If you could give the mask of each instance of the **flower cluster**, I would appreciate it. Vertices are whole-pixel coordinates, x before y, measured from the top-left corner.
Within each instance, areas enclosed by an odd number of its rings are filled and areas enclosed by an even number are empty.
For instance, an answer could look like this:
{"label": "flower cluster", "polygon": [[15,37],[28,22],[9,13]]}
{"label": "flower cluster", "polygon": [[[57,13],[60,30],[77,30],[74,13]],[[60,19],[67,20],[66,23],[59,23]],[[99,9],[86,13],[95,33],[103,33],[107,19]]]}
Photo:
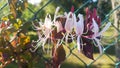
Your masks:
{"label": "flower cluster", "polygon": [[[102,53],[102,49],[103,47],[101,46],[100,39],[103,32],[104,32],[110,27],[111,23],[109,22],[106,24],[104,28],[100,29],[101,25],[101,20],[99,16],[97,15],[97,11],[95,7],[92,11],[90,10],[88,9],[90,8],[86,8],[86,14],[85,18],[82,14],[79,13],[77,16],[74,12],[74,7],[72,7],[70,12],[66,13],[66,12],[62,15],[57,15],[58,12],[60,8],[58,7],[56,10],[55,14],[54,15],[54,19],[52,20],[50,15],[48,14],[45,18],[44,24],[43,22],[39,22],[39,26],[37,26],[33,24],[34,27],[36,28],[40,42],[41,42],[43,47],[44,47],[45,43],[46,43],[47,39],[51,39],[54,45],[53,48],[53,52],[52,50],[53,54],[52,53],[53,57],[53,61],[54,61],[54,57],[56,57],[56,55],[55,55],[57,52],[60,53],[62,52],[56,50],[60,50],[64,53],[65,52],[62,46],[63,44],[62,45],[63,41],[65,43],[72,43],[70,42],[74,41],[76,42],[78,51],[81,52],[87,57],[91,59],[95,59],[93,57],[93,47],[94,45],[98,47],[101,55]],[[65,57],[65,53],[64,56],[62,57]],[[59,55],[58,53],[57,55]]]}

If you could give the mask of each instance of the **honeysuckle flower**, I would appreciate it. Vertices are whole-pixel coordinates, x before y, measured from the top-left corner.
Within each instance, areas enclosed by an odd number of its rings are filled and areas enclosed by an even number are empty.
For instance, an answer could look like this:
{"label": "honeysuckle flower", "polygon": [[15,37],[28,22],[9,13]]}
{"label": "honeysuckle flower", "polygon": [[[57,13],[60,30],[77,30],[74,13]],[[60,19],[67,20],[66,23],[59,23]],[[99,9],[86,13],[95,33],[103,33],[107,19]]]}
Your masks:
{"label": "honeysuckle flower", "polygon": [[78,14],[78,21],[76,23],[76,35],[78,36],[77,39],[77,44],[78,48],[77,46],[78,50],[79,52],[81,48],[82,48],[80,44],[81,43],[80,40],[82,33],[83,35],[84,27],[84,19],[82,14]]}
{"label": "honeysuckle flower", "polygon": [[[67,42],[69,34],[72,32],[73,28],[75,28],[76,19],[76,15],[72,12],[69,12],[67,15],[66,21],[65,24],[66,36],[66,42]],[[71,35],[72,40],[73,38],[73,36]],[[72,9],[72,11],[73,11],[73,10]]]}
{"label": "honeysuckle flower", "polygon": [[59,16],[61,17],[57,17],[54,24],[55,24],[55,28],[56,27],[53,31],[54,32],[53,35],[54,33],[54,38],[57,39],[61,39],[66,35],[64,35],[66,32],[65,28],[64,30],[64,26],[66,19],[66,18],[62,16],[63,17]]}
{"label": "honeysuckle flower", "polygon": [[39,22],[39,26],[34,25],[33,23],[33,25],[36,29],[34,30],[41,31],[43,32],[43,35],[46,35],[44,36],[48,38],[51,32],[52,27],[53,23],[51,19],[51,17],[48,13],[45,18],[45,20],[43,24],[41,23],[43,22]]}
{"label": "honeysuckle flower", "polygon": [[92,19],[93,23],[93,29],[91,30],[95,33],[92,35],[92,39],[94,39],[97,44],[96,44],[98,47],[101,55],[102,53],[102,47],[100,43],[99,39],[96,38],[99,31],[99,28],[97,24],[94,19],[95,18]]}
{"label": "honeysuckle flower", "polygon": [[53,23],[51,19],[51,16],[49,15],[47,15],[44,22],[43,27],[45,29],[42,30],[45,37],[43,38],[42,39],[43,44],[42,45],[44,49],[44,46],[48,38],[49,38],[52,31],[52,27]]}
{"label": "honeysuckle flower", "polygon": [[[39,43],[34,47],[37,48],[41,45],[44,47],[45,43],[46,43],[47,39],[51,39],[54,45],[55,50],[54,50],[55,52],[53,53],[56,53],[56,50],[60,48],[58,47],[61,47],[63,41],[65,41],[67,43],[71,42],[76,39],[73,39],[73,37],[77,37],[76,42],[77,40],[77,47],[78,51],[80,51],[87,57],[91,59],[95,59],[93,57],[93,47],[94,45],[98,47],[101,55],[102,53],[102,44],[100,42],[100,38],[98,37],[101,37],[102,33],[106,31],[110,26],[111,24],[110,22],[106,24],[106,26],[102,29],[100,29],[101,25],[101,20],[99,16],[97,16],[97,12],[96,9],[93,9],[93,11],[90,11],[87,7],[86,12],[85,21],[83,15],[79,13],[77,17],[76,18],[76,14],[74,12],[74,8],[72,5],[71,11],[67,13],[66,12],[62,15],[57,15],[58,11],[59,11],[60,7],[57,7],[55,12],[53,22],[50,15],[47,15],[45,18],[45,20],[43,24],[42,25],[40,21],[39,25],[40,27],[35,26],[35,27],[37,30],[39,37],[39,41],[38,39]],[[52,55],[56,57],[52,57],[54,58],[57,57],[54,55],[56,54]],[[54,63],[56,63],[55,61]]]}
{"label": "honeysuckle flower", "polygon": [[93,57],[93,47],[94,45],[98,47],[101,55],[103,52],[102,48],[103,48],[101,43],[100,42],[100,38],[97,38],[101,36],[103,32],[104,32],[110,27],[111,23],[110,22],[106,24],[106,25],[102,30],[100,29],[101,25],[100,22],[101,24],[101,19],[100,19],[98,15],[97,17],[97,13],[96,9],[93,9],[93,11],[90,11],[87,7],[86,12],[86,17],[85,22],[82,15],[80,14],[78,15],[78,19],[76,23],[76,31],[77,41],[77,45],[78,51],[80,51],[87,57],[91,59],[95,59]]}
{"label": "honeysuckle flower", "polygon": [[99,32],[99,28],[95,20],[93,18],[93,26],[94,26],[93,30],[94,34],[93,33],[92,39],[94,39],[95,40],[97,44],[95,44],[99,46],[98,47],[101,55],[103,53],[102,50],[103,52],[102,47],[100,41],[101,40],[96,37],[100,37],[102,34],[104,32],[110,27],[111,23],[109,21],[104,28]]}
{"label": "honeysuckle flower", "polygon": [[[60,8],[58,7],[57,7],[55,12],[54,19],[54,24],[56,28],[52,31],[52,39],[55,39],[59,41],[57,42],[60,43],[62,42],[59,42],[60,39],[63,40],[65,36],[66,31],[65,28],[66,16],[64,15],[57,15],[58,12]],[[62,44],[57,44],[60,45]]]}
{"label": "honeysuckle flower", "polygon": [[57,28],[57,33],[62,31],[63,29],[64,31],[64,26],[63,26],[66,20],[66,17],[63,15],[57,15],[58,11],[59,11],[60,7],[57,7],[54,15],[54,21],[53,19],[54,23],[54,24]]}
{"label": "honeysuckle flower", "polygon": [[[33,23],[33,25],[36,29],[34,30],[37,30],[38,35],[39,39],[39,43],[41,43],[35,46],[35,50],[32,51],[36,51],[39,46],[42,45],[44,51],[44,46],[48,38],[49,38],[52,31],[52,27],[53,23],[51,19],[51,16],[48,14],[45,18],[45,20],[43,24],[41,23],[43,22],[39,22],[39,26],[41,27],[35,26]],[[44,37],[43,38],[43,36],[44,36]]]}
{"label": "honeysuckle flower", "polygon": [[[57,29],[56,37],[57,35],[60,35],[60,39],[63,38],[66,36],[66,41],[69,41],[71,39],[71,37],[74,38],[72,37],[72,34],[69,36],[70,33],[72,33],[72,30],[74,28],[75,22],[76,21],[76,17],[75,14],[73,13],[74,12],[74,7],[71,8],[71,11],[68,14],[65,12],[64,15],[59,15],[57,16],[57,13],[59,11],[59,7],[56,9],[55,15],[54,15],[54,24],[56,26]],[[57,37],[57,40],[59,37]],[[68,37],[70,37],[69,40]],[[70,36],[71,36],[71,37]]]}
{"label": "honeysuckle flower", "polygon": [[[100,31],[100,23],[101,22],[99,16],[97,16],[97,12],[96,12],[96,9],[93,9],[93,12],[92,12],[87,9],[86,14],[87,14],[86,23],[88,25],[86,29],[87,30],[87,34],[85,35],[86,38],[93,39],[93,42],[96,42],[96,44],[93,45],[95,45],[98,46],[101,55],[103,50],[102,50],[102,46],[101,46],[100,39],[98,39],[97,37],[100,37],[104,31],[105,32],[110,27],[111,24],[109,23],[103,28],[103,30]],[[99,31],[100,31],[100,32]]]}

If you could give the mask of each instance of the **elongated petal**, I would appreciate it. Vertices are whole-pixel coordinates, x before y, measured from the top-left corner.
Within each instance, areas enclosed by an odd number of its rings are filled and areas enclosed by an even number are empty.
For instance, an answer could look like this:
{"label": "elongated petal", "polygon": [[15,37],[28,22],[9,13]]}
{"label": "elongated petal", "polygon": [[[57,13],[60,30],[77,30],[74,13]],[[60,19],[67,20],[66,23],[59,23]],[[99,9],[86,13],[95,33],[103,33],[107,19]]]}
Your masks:
{"label": "elongated petal", "polygon": [[86,7],[86,18],[90,17],[89,16],[89,12],[90,12],[88,7],[87,9]]}
{"label": "elongated petal", "polygon": [[107,30],[111,25],[111,23],[109,21],[104,28],[99,32],[97,36],[99,36]]}
{"label": "elongated petal", "polygon": [[53,21],[55,22],[57,15],[57,14],[60,9],[60,7],[57,7],[54,15],[54,20]]}
{"label": "elongated petal", "polygon": [[81,46],[80,43],[81,45],[80,40],[80,34],[77,38],[77,46],[79,53],[81,50]]}
{"label": "elongated petal", "polygon": [[92,15],[95,20],[97,20],[97,11],[95,7],[93,10],[93,15]]}
{"label": "elongated petal", "polygon": [[76,28],[76,24],[77,24],[76,20],[77,22],[76,16],[77,15],[73,14],[73,21],[74,19],[73,23],[74,21],[73,25],[74,23],[73,28],[77,29]]}
{"label": "elongated petal", "polygon": [[99,40],[96,38],[94,38],[95,42],[96,42],[99,49],[100,54],[104,53],[103,52],[103,50]]}
{"label": "elongated petal", "polygon": [[69,33],[66,33],[65,42],[68,43],[68,39]]}
{"label": "elongated petal", "polygon": [[52,24],[53,24],[51,20],[51,16],[49,15],[47,15],[45,19],[44,26],[45,27],[43,32],[46,38],[47,37],[48,38],[51,32]]}

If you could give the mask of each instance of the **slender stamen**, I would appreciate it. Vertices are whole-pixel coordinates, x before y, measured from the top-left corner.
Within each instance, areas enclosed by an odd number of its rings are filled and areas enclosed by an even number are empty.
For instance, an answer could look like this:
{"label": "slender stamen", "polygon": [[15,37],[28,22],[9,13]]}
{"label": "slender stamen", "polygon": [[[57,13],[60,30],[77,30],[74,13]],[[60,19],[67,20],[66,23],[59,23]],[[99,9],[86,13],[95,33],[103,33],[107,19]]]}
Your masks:
{"label": "slender stamen", "polygon": [[[83,41],[81,37],[80,40],[82,45],[83,43]],[[83,45],[81,47],[82,51],[83,49]]]}
{"label": "slender stamen", "polygon": [[97,44],[94,44],[98,46],[100,53],[101,55],[103,52],[103,51],[100,41],[98,39],[94,38],[94,40],[95,40]]}

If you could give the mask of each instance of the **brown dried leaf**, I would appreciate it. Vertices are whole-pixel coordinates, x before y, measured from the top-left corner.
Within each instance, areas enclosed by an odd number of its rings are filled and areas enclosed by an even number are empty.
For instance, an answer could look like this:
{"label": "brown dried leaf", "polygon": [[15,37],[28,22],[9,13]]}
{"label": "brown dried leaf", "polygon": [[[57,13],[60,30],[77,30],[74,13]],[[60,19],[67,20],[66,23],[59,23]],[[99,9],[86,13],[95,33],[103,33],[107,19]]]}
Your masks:
{"label": "brown dried leaf", "polygon": [[83,50],[82,51],[85,56],[91,59],[95,59],[93,57],[93,46],[92,41],[93,40],[89,39],[82,37],[83,44],[86,44],[84,45],[83,46]]}
{"label": "brown dried leaf", "polygon": [[53,46],[52,54],[53,58],[53,62],[54,66],[52,67],[58,68],[60,65],[65,59],[66,55],[65,51],[63,47],[63,45],[62,45],[58,46],[58,48],[54,47]]}

